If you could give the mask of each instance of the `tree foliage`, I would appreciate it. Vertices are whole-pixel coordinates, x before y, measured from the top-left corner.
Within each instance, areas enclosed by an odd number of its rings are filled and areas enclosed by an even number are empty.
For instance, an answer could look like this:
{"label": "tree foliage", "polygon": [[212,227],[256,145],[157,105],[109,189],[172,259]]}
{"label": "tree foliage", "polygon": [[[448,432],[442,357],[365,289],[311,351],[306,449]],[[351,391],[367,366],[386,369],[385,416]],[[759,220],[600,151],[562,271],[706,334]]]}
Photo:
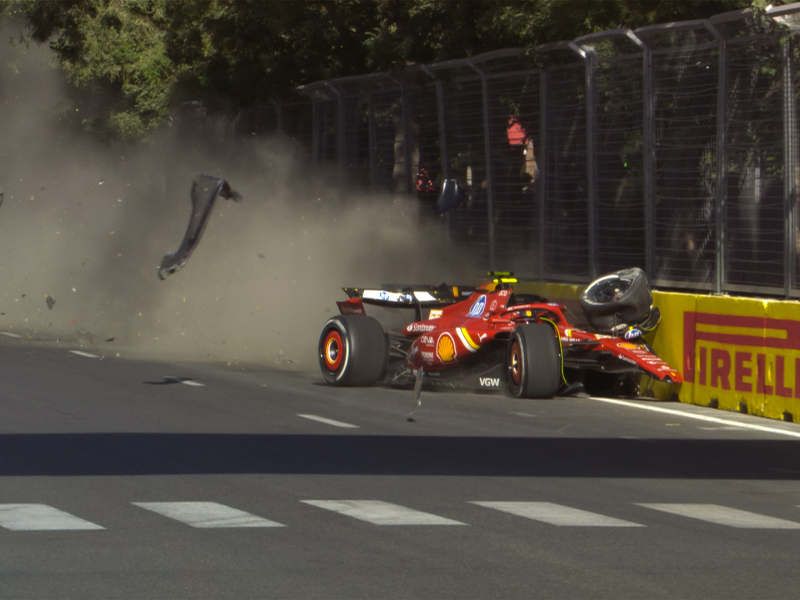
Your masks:
{"label": "tree foliage", "polygon": [[49,43],[68,79],[92,100],[93,109],[83,125],[104,134],[125,139],[136,139],[161,122],[175,105],[185,100],[200,100],[209,106],[236,108],[292,95],[298,85],[323,79],[398,69],[411,62],[426,63],[475,55],[500,48],[527,47],[577,37],[600,30],[698,18],[749,6],[748,0],[520,0],[512,2],[489,0],[328,0],[324,1],[188,0],[12,0],[2,5],[5,16],[21,18],[27,27],[23,37],[41,43]]}

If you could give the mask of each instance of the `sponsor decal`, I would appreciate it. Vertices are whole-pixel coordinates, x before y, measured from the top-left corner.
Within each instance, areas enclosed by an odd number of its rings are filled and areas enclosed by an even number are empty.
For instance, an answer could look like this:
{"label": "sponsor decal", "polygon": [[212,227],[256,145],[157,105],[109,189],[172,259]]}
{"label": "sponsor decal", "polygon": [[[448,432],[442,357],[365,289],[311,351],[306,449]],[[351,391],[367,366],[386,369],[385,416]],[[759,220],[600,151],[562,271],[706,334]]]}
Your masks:
{"label": "sponsor decal", "polygon": [[434,362],[434,353],[429,351],[421,351],[421,357],[423,361],[430,363]]}
{"label": "sponsor decal", "polygon": [[424,335],[420,337],[420,342],[421,344],[432,345],[434,344],[434,336]]}
{"label": "sponsor decal", "polygon": [[362,307],[354,306],[344,306],[340,309],[342,314],[358,315],[363,315],[366,313]]}
{"label": "sponsor decal", "polygon": [[494,311],[497,307],[497,300],[493,300],[490,306],[490,311]]}
{"label": "sponsor decal", "polygon": [[479,382],[482,387],[499,387],[501,382],[500,378],[479,377]]}
{"label": "sponsor decal", "polygon": [[362,294],[362,298],[365,299],[377,300],[387,302],[412,303],[414,298],[410,294],[394,292],[390,292],[385,290],[365,290]]}
{"label": "sponsor decal", "polygon": [[436,356],[444,363],[451,362],[456,359],[457,355],[455,340],[450,333],[442,333],[439,337],[436,346]]}
{"label": "sponsor decal", "polygon": [[480,317],[484,312],[486,304],[486,299],[485,295],[481,295],[473,304],[470,309],[467,316],[472,317]]}
{"label": "sponsor decal", "polygon": [[437,328],[435,325],[418,322],[415,322],[408,325],[405,329],[407,333],[411,333],[430,332]]}
{"label": "sponsor decal", "polygon": [[630,350],[641,350],[641,346],[634,344],[622,342],[617,345],[621,348],[622,348]]}
{"label": "sponsor decal", "polygon": [[560,337],[563,342],[579,342],[586,339],[594,339],[594,336],[591,334],[586,334],[584,331],[583,333],[587,336],[583,338],[577,337],[574,335],[576,331],[581,331],[574,329],[569,328],[564,330],[564,334]]}
{"label": "sponsor decal", "polygon": [[[437,299],[429,293],[424,291],[418,291],[414,292],[414,296],[418,301],[423,302],[427,302],[434,301]],[[407,296],[409,302],[413,301],[412,296]]]}
{"label": "sponsor decal", "polygon": [[461,327],[456,329],[456,332],[459,338],[466,349],[471,352],[476,352],[480,347],[480,345],[474,341],[470,336],[466,328]]}
{"label": "sponsor decal", "polygon": [[355,315],[364,315],[366,314],[362,304],[360,300],[354,302],[347,301],[337,302],[337,306],[338,306],[341,314],[346,315],[350,314]]}
{"label": "sponsor decal", "polygon": [[439,318],[443,315],[443,310],[441,309],[431,309],[429,315],[429,319],[434,319]]}
{"label": "sponsor decal", "polygon": [[639,338],[643,336],[643,331],[635,328],[627,330],[623,336],[625,340],[634,340]]}
{"label": "sponsor decal", "polygon": [[736,315],[722,315],[710,313],[686,311],[684,315],[684,345],[683,352],[684,380],[695,385],[744,393],[753,393],[790,398],[800,398],[800,321],[774,318]]}

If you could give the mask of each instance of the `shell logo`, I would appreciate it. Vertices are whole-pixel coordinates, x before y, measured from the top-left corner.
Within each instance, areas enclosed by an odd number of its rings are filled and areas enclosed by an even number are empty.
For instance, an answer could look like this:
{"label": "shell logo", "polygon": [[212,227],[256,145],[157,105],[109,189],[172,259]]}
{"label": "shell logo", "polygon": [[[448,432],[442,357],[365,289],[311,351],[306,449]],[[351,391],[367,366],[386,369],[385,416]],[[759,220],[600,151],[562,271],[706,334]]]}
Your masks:
{"label": "shell logo", "polygon": [[617,345],[621,348],[632,350],[637,350],[641,348],[640,346],[635,344],[624,342]]}
{"label": "shell logo", "polygon": [[436,354],[441,361],[446,363],[455,360],[456,356],[456,348],[454,339],[450,333],[442,333],[438,339],[436,347]]}

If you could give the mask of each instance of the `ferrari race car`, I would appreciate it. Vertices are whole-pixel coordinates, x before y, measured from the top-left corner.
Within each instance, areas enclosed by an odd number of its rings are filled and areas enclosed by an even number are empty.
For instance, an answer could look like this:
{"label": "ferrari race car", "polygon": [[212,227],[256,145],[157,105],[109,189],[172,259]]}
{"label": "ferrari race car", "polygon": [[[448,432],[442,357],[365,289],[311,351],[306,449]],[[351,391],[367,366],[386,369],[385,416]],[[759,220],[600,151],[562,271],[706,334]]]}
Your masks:
{"label": "ferrari race car", "polygon": [[[672,385],[683,382],[678,371],[659,358],[642,337],[657,326],[661,315],[652,302],[652,295],[644,272],[639,268],[622,270],[601,278],[589,285],[580,297],[580,305],[592,331],[576,327],[567,320],[565,307],[535,295],[515,294],[511,274],[489,273],[493,279],[475,288],[461,286],[385,285],[380,289],[343,288],[349,299],[337,303],[340,313],[325,322],[319,341],[319,362],[325,382],[340,386],[368,386],[377,384],[413,386],[417,402],[422,385],[480,389],[508,389],[518,398],[545,398],[585,391],[637,396],[641,374]],[[366,315],[364,305],[413,310],[415,319],[398,330],[385,331],[379,320]]]}

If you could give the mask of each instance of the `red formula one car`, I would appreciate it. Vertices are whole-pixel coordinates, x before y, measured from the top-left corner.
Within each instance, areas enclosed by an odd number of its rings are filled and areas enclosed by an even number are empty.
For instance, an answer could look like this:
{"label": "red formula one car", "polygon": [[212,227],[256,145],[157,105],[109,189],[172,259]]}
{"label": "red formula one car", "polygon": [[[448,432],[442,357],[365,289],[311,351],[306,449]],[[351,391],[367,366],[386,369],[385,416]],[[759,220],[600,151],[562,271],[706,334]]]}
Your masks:
{"label": "red formula one car", "polygon": [[[381,289],[343,288],[350,299],[337,303],[341,313],[325,322],[319,342],[319,357],[322,374],[328,384],[344,386],[369,386],[377,383],[414,386],[416,401],[423,384],[455,388],[508,389],[519,398],[544,398],[586,390],[596,393],[638,394],[640,375],[646,375],[666,383],[681,384],[681,375],[656,355],[641,336],[655,328],[661,318],[642,270],[629,269],[606,276],[592,283],[581,296],[581,307],[594,331],[579,328],[567,321],[565,306],[548,302],[539,296],[515,294],[511,274],[491,274],[492,280],[472,289],[461,286],[385,286]],[[366,315],[364,304],[414,310],[415,319],[400,329],[385,332],[379,320]]]}

